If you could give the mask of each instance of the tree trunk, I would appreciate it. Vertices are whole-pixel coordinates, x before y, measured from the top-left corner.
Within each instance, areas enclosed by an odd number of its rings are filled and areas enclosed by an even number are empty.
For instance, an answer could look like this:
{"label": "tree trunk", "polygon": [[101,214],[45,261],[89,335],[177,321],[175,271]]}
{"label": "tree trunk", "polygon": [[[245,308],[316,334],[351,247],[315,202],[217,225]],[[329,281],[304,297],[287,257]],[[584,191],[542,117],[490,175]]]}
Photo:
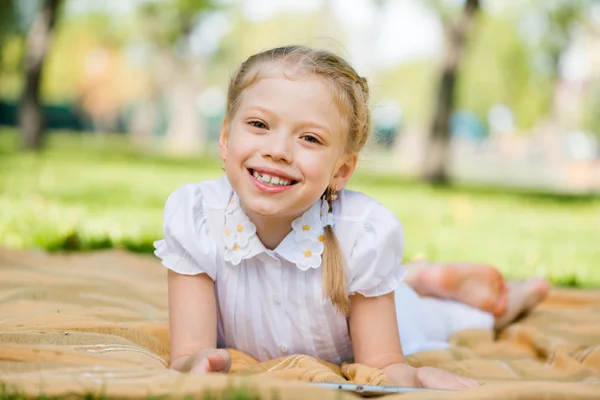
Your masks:
{"label": "tree trunk", "polygon": [[40,86],[44,63],[50,45],[57,12],[61,0],[44,0],[42,6],[38,12],[30,29],[27,37],[25,61],[25,83],[22,96],[19,117],[22,136],[22,147],[27,150],[39,150],[42,146],[42,141],[44,128],[44,121],[40,99]]}
{"label": "tree trunk", "polygon": [[157,69],[157,81],[160,92],[165,100],[168,114],[168,123],[165,140],[165,150],[167,154],[174,156],[188,157],[200,154],[204,151],[207,139],[206,128],[199,112],[197,104],[197,99],[202,83],[202,61],[196,58],[193,63],[187,60],[177,60],[171,51],[164,50],[159,53]]}
{"label": "tree trunk", "polygon": [[474,18],[480,7],[479,0],[467,0],[458,22],[455,26],[446,28],[446,43],[444,55],[444,61],[438,86],[436,103],[427,141],[425,148],[425,154],[422,175],[424,180],[433,184],[446,184],[449,179],[448,169],[450,161],[450,144],[451,140],[450,123],[451,114],[454,108],[455,89],[457,76],[463,57],[465,40]]}

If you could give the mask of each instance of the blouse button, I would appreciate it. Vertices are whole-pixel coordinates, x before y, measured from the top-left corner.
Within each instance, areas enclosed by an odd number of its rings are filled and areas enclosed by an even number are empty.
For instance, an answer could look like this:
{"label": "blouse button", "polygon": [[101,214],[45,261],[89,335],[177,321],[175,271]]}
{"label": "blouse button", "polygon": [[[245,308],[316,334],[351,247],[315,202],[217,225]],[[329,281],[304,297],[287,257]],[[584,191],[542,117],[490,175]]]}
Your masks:
{"label": "blouse button", "polygon": [[280,344],[280,348],[279,346],[281,352],[284,353],[288,353],[289,349],[288,347],[282,344],[281,346]]}
{"label": "blouse button", "polygon": [[278,305],[282,303],[281,302],[279,297],[276,293],[275,296],[274,294],[272,298],[274,303],[274,304]]}

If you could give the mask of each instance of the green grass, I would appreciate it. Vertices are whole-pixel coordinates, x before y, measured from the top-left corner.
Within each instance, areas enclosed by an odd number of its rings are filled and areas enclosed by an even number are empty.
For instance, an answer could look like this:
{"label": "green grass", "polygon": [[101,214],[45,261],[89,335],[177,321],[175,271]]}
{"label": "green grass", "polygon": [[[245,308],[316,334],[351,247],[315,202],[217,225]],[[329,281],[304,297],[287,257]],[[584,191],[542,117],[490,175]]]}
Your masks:
{"label": "green grass", "polygon": [[[161,236],[162,209],[167,196],[176,188],[185,183],[223,176],[218,161],[210,156],[194,159],[172,159],[137,151],[121,137],[77,137],[65,134],[52,134],[46,151],[37,155],[17,152],[14,131],[0,129],[0,245],[16,248],[39,248],[49,250],[83,250],[113,247],[121,247],[140,252],[152,252],[152,242]],[[560,285],[600,287],[600,198],[591,196],[574,196],[491,188],[456,186],[436,188],[394,176],[358,172],[348,187],[366,192],[394,211],[403,223],[406,241],[406,260],[420,257],[448,261],[476,261],[495,265],[513,279],[542,274]]]}
{"label": "green grass", "polygon": [[[203,391],[201,395],[196,394],[183,396],[183,400],[192,400],[196,399],[201,400],[260,400],[265,398],[258,396],[256,388],[245,385],[241,385],[235,386],[231,385],[221,390],[214,391],[208,390]],[[70,399],[93,400],[107,400],[113,398],[102,392],[90,392],[79,394],[70,393],[65,395],[55,396],[47,396],[43,394],[36,396],[29,396],[25,393],[16,389],[10,389],[3,382],[0,386],[0,400],[59,400],[68,398]],[[144,400],[169,400],[173,396],[160,395],[162,396],[147,396]],[[274,400],[280,398],[279,393],[274,390],[271,396],[266,397]]]}

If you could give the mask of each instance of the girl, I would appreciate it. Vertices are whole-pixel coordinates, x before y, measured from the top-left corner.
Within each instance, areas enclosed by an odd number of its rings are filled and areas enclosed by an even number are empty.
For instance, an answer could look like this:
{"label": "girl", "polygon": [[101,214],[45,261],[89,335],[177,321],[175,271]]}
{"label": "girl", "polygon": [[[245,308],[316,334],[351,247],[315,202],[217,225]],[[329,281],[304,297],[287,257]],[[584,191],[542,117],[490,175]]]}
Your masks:
{"label": "girl", "polygon": [[405,363],[404,354],[440,347],[453,331],[470,327],[493,328],[493,315],[457,302],[421,298],[403,281],[406,271],[401,262],[403,250],[403,228],[395,215],[367,195],[342,189],[352,175],[370,129],[367,82],[344,60],[331,53],[300,46],[276,48],[252,56],[241,65],[231,80],[225,119],[219,142],[226,178],[181,186],[166,201],[163,226],[164,239],[155,243],[156,253],[169,270],[168,277],[171,342],[171,367],[182,372],[228,371],[228,354],[216,347],[236,348],[261,361],[300,352],[338,364],[348,359],[382,369],[396,385],[456,389],[478,386],[476,381],[433,368],[414,368]]}

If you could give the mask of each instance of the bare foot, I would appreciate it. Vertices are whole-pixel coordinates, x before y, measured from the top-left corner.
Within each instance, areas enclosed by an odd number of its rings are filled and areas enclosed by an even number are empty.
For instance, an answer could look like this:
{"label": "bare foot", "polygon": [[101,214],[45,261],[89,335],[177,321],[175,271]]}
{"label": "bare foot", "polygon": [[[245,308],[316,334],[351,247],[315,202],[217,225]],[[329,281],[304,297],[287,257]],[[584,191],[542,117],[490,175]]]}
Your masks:
{"label": "bare foot", "polygon": [[497,316],[504,314],[507,308],[507,289],[505,280],[500,272],[495,268],[485,265],[466,263],[452,263],[438,264],[423,262],[409,264],[409,272],[405,280],[414,290],[422,296],[436,297],[453,300],[464,303]]}
{"label": "bare foot", "polygon": [[502,329],[523,314],[530,310],[542,301],[547,295],[550,289],[550,285],[547,280],[540,278],[534,278],[521,282],[508,282],[508,302],[506,312],[501,316],[495,319],[495,329]]}

